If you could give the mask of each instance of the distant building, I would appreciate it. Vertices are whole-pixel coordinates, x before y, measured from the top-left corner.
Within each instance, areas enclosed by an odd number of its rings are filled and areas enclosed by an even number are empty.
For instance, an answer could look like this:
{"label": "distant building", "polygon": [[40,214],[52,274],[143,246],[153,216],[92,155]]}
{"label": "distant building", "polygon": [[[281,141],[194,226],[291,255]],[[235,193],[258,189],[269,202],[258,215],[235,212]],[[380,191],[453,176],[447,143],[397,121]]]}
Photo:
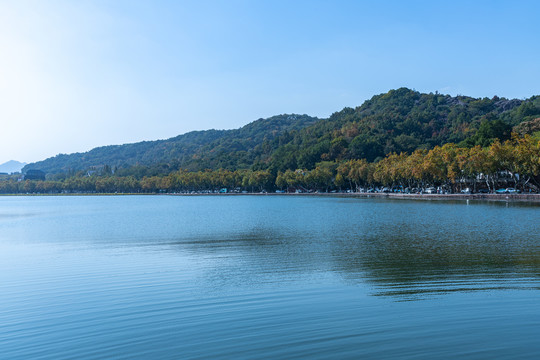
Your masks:
{"label": "distant building", "polygon": [[27,180],[45,180],[45,174],[43,171],[39,170],[27,170],[25,174],[24,175],[24,179]]}

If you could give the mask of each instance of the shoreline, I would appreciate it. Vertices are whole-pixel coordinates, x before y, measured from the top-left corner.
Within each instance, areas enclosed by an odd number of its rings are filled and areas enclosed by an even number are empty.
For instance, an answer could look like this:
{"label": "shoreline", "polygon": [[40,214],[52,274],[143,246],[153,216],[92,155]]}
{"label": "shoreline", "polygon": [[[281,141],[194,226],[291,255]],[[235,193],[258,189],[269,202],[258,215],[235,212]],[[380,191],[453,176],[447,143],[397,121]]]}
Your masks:
{"label": "shoreline", "polygon": [[529,201],[540,202],[540,194],[411,194],[389,193],[353,193],[351,194],[332,194],[340,196],[343,195],[347,196],[364,198],[377,197],[382,198],[403,199],[439,200],[479,200],[502,201]]}
{"label": "shoreline", "polygon": [[411,194],[389,193],[268,193],[264,194],[258,193],[247,193],[243,194],[168,194],[171,195],[186,195],[190,196],[201,195],[256,195],[263,196],[267,195],[278,196],[323,196],[347,198],[379,198],[413,200],[470,200],[493,201],[517,201],[540,202],[540,194]]}
{"label": "shoreline", "polygon": [[14,197],[19,196],[23,197],[32,196],[36,197],[45,196],[132,196],[136,195],[145,196],[151,195],[166,196],[323,196],[347,198],[376,198],[422,200],[471,200],[494,201],[517,201],[540,202],[540,194],[412,194],[390,193],[193,193],[195,194],[187,193],[61,193],[57,194],[0,194],[0,197]]}

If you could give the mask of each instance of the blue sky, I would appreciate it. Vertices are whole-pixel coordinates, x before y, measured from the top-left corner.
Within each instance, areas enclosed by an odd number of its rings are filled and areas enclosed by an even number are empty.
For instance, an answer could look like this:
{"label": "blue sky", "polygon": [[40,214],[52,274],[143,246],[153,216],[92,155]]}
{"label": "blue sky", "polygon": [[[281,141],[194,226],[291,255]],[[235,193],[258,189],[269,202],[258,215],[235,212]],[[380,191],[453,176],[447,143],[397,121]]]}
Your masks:
{"label": "blue sky", "polygon": [[438,92],[480,97],[497,95],[512,98],[523,98],[540,93],[540,50],[538,46],[540,2],[534,1],[246,1],[50,1],[0,0],[0,163],[13,159],[29,162],[64,153],[86,151],[96,146],[172,137],[192,130],[237,128],[259,118],[284,113],[301,113],[324,117],[346,106],[356,107],[373,95],[404,86],[424,92]]}

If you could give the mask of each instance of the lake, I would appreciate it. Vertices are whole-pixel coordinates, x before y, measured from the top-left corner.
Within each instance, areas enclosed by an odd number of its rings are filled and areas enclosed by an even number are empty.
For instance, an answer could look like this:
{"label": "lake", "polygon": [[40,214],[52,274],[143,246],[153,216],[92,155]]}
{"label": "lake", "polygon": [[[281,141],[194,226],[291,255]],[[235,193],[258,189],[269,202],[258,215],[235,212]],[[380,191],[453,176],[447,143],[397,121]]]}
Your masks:
{"label": "lake", "polygon": [[48,196],[40,197],[0,197],[0,359],[121,359],[360,358],[535,358],[540,352],[540,208],[538,204],[510,202],[391,200],[301,196]]}

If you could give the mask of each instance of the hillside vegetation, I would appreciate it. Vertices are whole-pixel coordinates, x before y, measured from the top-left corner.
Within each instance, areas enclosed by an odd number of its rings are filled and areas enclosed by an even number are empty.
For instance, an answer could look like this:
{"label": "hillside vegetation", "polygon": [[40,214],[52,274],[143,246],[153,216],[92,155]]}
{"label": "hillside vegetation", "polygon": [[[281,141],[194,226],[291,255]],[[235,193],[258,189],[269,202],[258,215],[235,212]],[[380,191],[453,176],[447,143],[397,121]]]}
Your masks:
{"label": "hillside vegetation", "polygon": [[196,131],[165,140],[149,141],[131,144],[100,147],[85,153],[63,154],[27,166],[22,170],[38,169],[50,174],[65,173],[107,167],[118,170],[121,174],[138,176],[164,174],[181,169],[193,171],[225,169],[230,170],[244,169],[261,170],[266,169],[273,173],[300,168],[313,169],[318,162],[357,159],[365,159],[369,162],[377,161],[392,153],[411,152],[420,149],[429,149],[449,143],[455,143],[462,147],[488,146],[496,139],[503,141],[510,139],[512,128],[523,135],[537,133],[540,114],[540,97],[536,96],[526,100],[508,99],[496,97],[479,99],[463,96],[453,96],[437,94],[424,94],[404,88],[375,96],[357,108],[345,108],[326,119],[319,119],[305,115],[281,115],[255,121],[239,129]]}
{"label": "hillside vegetation", "polygon": [[[253,149],[259,146],[266,141],[270,141],[285,132],[298,130],[316,123],[319,119],[305,115],[279,115],[264,119],[259,119],[239,129],[231,130],[216,130],[194,131],[165,140],[146,141],[130,144],[105,146],[96,148],[84,153],[63,154],[38,162],[27,165],[22,172],[32,169],[41,170],[49,174],[66,173],[105,167],[124,169],[132,167],[136,165],[145,167],[154,166],[161,171],[175,170],[183,167],[191,169],[210,168],[222,168],[249,167],[253,161]],[[227,155],[234,153],[234,159],[230,159]]]}
{"label": "hillside vegetation", "polygon": [[305,115],[281,115],[255,121],[237,130],[214,130],[190,132],[170,139],[96,148],[86,153],[60,155],[25,167],[25,181],[16,175],[1,175],[0,180],[0,193],[117,192],[217,192],[224,188],[235,191],[358,191],[382,187],[396,191],[421,191],[427,189],[450,193],[463,191],[511,191],[540,192],[540,97],[535,96],[525,100],[507,99],[497,97],[477,99],[471,97],[421,93],[402,88],[373,97],[357,108],[346,108],[323,120]]}

